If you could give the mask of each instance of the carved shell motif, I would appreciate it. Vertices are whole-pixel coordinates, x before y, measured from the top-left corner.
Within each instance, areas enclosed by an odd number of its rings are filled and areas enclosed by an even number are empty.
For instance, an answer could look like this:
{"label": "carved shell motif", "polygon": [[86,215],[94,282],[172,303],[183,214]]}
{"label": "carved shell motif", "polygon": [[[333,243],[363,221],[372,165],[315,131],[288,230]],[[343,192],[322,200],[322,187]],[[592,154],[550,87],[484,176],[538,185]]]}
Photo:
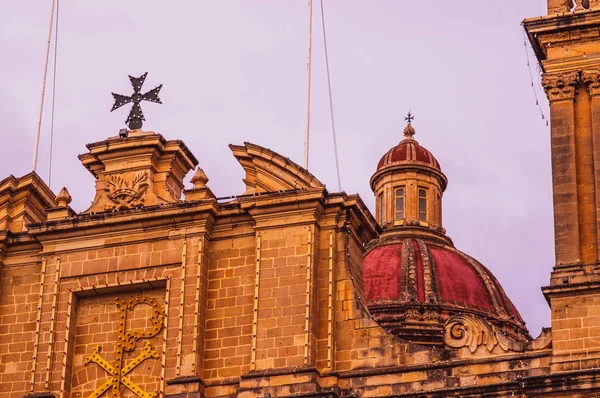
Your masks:
{"label": "carved shell motif", "polygon": [[470,315],[458,315],[451,318],[446,322],[445,326],[444,343],[450,347],[457,348],[467,347],[473,354],[479,346],[484,346],[490,353],[497,344],[502,350],[507,351],[516,348],[514,342],[508,338],[494,326],[488,322],[478,317]]}
{"label": "carved shell motif", "polygon": [[137,174],[130,180],[126,180],[119,176],[109,176],[107,179],[107,185],[108,197],[113,203],[113,205],[107,205],[107,210],[111,210],[136,207],[141,205],[145,202],[144,194],[148,187],[148,173],[145,171]]}

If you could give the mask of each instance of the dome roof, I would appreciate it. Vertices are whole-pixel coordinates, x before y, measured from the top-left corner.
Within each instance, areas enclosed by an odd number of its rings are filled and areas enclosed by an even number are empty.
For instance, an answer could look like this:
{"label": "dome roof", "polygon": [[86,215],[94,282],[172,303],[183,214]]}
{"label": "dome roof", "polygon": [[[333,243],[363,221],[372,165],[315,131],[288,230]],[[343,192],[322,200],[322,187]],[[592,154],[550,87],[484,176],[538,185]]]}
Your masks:
{"label": "dome roof", "polygon": [[398,145],[390,149],[380,160],[377,167],[377,171],[386,167],[402,164],[419,164],[429,166],[441,171],[440,165],[436,158],[424,147],[419,145],[417,141],[412,138],[415,133],[415,129],[409,123],[404,130],[403,133],[406,138],[399,143]]}
{"label": "dome roof", "polygon": [[391,165],[396,165],[404,163],[411,164],[420,164],[432,167],[440,171],[441,171],[441,167],[439,163],[429,150],[422,146],[415,140],[411,138],[408,138],[403,140],[396,146],[390,149],[380,160],[377,167],[377,171]]}
{"label": "dome roof", "polygon": [[[476,260],[445,243],[421,239],[417,237],[406,237],[388,242],[382,242],[367,253],[363,262],[363,274],[365,297],[369,308],[376,320],[401,336],[407,339],[424,343],[438,343],[438,331],[449,317],[461,313],[468,313],[484,317],[501,329],[505,333],[519,340],[527,340],[529,336],[521,316],[491,272]],[[424,334],[423,329],[430,330]]]}

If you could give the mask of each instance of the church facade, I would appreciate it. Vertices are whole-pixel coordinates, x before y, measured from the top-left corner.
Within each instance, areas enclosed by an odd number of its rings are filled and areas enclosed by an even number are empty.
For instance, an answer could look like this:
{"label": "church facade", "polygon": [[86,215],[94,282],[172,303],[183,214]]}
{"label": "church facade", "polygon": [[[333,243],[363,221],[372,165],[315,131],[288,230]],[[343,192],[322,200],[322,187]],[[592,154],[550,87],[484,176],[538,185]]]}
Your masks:
{"label": "church facade", "polygon": [[[374,216],[357,195],[329,192],[315,176],[282,155],[255,144],[229,145],[233,155],[245,170],[245,193],[216,199],[196,158],[183,142],[141,129],[141,113],[132,112],[130,130],[89,145],[79,159],[96,180],[96,194],[89,209],[77,214],[69,206],[71,198],[66,187],[55,195],[36,173],[0,180],[0,395],[8,397],[143,397],[483,397],[600,397],[600,21],[600,1],[548,0],[548,15],[524,20],[525,28],[543,70],[542,83],[550,104],[556,265],[543,292],[551,309],[551,326],[532,338],[518,311],[490,270],[454,246],[442,224],[442,201],[448,179],[434,155],[420,144],[409,113],[401,142],[373,162],[375,171],[370,182],[376,201]],[[194,170],[191,189],[184,189],[184,178]],[[139,96],[143,78],[131,79]],[[157,102],[160,87],[150,92]]]}

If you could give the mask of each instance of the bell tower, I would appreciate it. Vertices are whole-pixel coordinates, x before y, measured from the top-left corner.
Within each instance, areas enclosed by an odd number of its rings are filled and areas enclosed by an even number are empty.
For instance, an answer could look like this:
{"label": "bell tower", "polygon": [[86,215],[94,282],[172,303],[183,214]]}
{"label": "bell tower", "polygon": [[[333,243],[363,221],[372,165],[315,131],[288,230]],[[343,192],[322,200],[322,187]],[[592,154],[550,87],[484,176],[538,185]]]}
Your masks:
{"label": "bell tower", "polygon": [[600,225],[600,30],[600,0],[548,0],[548,15],[525,20],[523,24],[543,72],[542,84],[550,105],[550,129],[556,261],[549,286],[542,289],[552,309],[553,363],[554,371],[582,369],[590,366],[590,361],[600,359],[600,343],[597,330],[600,325],[600,312],[592,305],[600,303],[600,235],[598,229]]}

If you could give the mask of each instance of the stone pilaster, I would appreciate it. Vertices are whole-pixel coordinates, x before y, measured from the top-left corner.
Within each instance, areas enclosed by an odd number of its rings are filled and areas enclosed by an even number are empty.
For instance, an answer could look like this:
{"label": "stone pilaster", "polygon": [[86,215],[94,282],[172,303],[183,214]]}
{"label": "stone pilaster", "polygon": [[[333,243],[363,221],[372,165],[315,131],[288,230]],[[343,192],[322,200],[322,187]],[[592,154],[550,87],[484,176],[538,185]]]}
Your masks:
{"label": "stone pilaster", "polygon": [[600,116],[598,95],[600,88],[599,50],[600,36],[597,28],[600,17],[599,1],[548,0],[549,17],[526,19],[523,24],[543,73],[542,83],[550,103],[551,135],[556,263],[549,285],[542,290],[552,309],[552,351],[551,370],[555,372],[596,368],[600,362],[600,344],[597,340],[597,328],[600,323],[596,306],[600,301],[600,268],[598,262],[600,241],[598,237],[599,206]]}
{"label": "stone pilaster", "polygon": [[595,314],[593,307],[598,295],[598,284],[594,281],[599,270],[594,266],[598,258],[598,234],[597,227],[599,218],[598,197],[600,178],[600,94],[600,70],[593,68],[579,71],[543,74],[542,83],[550,102],[551,122],[551,142],[555,222],[556,266],[551,279],[551,285],[542,289],[552,308],[553,360],[552,365],[553,372],[588,368],[598,361],[600,354],[600,346],[594,338]]}
{"label": "stone pilaster", "polygon": [[557,266],[577,263],[581,261],[579,234],[578,207],[577,198],[577,178],[575,140],[575,109],[574,105],[575,89],[579,79],[579,72],[567,72],[563,73],[544,74],[542,78],[542,84],[550,103],[551,125],[551,140],[554,212],[556,259]]}
{"label": "stone pilaster", "polygon": [[[593,157],[594,179],[595,206],[596,214],[596,226],[600,225],[600,68],[584,69],[581,74],[583,82],[587,85],[587,89],[591,97],[591,121],[592,137]],[[600,234],[597,234],[597,252],[596,259],[600,258]]]}

